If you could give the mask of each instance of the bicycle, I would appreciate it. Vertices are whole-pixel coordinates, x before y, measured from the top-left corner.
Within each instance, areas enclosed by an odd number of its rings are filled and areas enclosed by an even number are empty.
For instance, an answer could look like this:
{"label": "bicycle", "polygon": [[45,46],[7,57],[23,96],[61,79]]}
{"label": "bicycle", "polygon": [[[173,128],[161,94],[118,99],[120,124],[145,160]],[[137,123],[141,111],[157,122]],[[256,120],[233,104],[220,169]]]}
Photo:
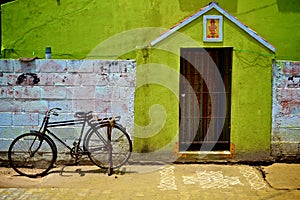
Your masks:
{"label": "bicycle", "polygon": [[[122,125],[117,123],[120,119],[120,117],[112,118],[94,119],[92,112],[76,112],[73,120],[49,122],[51,114],[55,116],[60,115],[56,112],[62,108],[52,108],[46,112],[41,126],[38,131],[32,130],[28,133],[23,134],[14,139],[9,148],[8,153],[9,164],[18,174],[33,178],[36,177],[41,177],[47,174],[50,169],[53,168],[57,158],[57,147],[52,137],[59,142],[69,150],[71,157],[75,159],[75,164],[78,164],[80,159],[83,155],[87,155],[92,163],[103,169],[107,169],[110,176],[114,169],[118,168],[125,164],[130,157],[132,150],[132,142],[126,130]],[[65,142],[48,129],[51,128],[65,126],[70,126],[72,125],[81,125],[81,131],[78,139],[75,140],[72,147]],[[88,124],[89,128],[85,133],[84,129]]]}

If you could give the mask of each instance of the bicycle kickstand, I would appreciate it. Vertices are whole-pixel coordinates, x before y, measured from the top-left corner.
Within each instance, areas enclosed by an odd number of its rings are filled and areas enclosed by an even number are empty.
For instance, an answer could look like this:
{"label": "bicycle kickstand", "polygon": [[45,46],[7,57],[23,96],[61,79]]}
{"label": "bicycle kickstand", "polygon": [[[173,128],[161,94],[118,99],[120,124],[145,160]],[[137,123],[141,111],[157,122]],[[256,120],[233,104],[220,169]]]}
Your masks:
{"label": "bicycle kickstand", "polygon": [[112,129],[114,126],[111,120],[110,122],[110,126],[108,126],[107,133],[108,140],[109,144],[109,150],[108,154],[109,158],[108,157],[109,161],[108,159],[109,162],[108,169],[108,176],[111,176],[113,173],[112,153],[111,138]]}

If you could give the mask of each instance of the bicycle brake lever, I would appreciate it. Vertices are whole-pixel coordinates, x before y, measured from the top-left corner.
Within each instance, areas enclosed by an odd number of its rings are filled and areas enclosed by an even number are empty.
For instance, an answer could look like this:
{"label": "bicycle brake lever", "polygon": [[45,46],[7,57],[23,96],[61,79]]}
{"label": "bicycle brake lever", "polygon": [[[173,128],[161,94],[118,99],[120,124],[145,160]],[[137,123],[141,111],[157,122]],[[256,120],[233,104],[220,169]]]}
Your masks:
{"label": "bicycle brake lever", "polygon": [[52,114],[55,116],[59,116],[59,114],[55,112]]}

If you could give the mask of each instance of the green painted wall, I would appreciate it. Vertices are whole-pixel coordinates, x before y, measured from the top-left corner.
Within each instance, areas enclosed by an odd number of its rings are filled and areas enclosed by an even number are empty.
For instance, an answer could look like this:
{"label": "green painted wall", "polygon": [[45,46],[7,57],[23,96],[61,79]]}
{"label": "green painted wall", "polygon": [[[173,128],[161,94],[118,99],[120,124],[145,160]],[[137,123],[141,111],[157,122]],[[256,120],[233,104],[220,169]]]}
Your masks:
{"label": "green painted wall", "polygon": [[[180,66],[178,58],[180,47],[234,47],[232,73],[231,135],[231,141],[235,146],[235,154],[253,154],[257,159],[269,154],[270,148],[271,116],[271,82],[272,60],[274,55],[265,47],[260,44],[238,27],[224,17],[224,41],[221,43],[202,43],[202,35],[203,19],[202,17],[179,30],[183,34],[189,36],[199,44],[183,43],[181,36],[172,36],[157,44],[149,54],[148,63],[162,63],[172,68],[178,72]],[[175,122],[179,115],[178,106],[178,99],[176,103],[167,105],[167,110],[173,111],[172,113],[168,112],[169,120],[174,122],[165,126],[166,130],[156,135],[159,141],[165,141],[165,135],[172,135],[178,126],[178,122]],[[147,96],[152,90],[156,99],[164,99],[169,96],[167,91],[159,91],[153,86],[143,90],[138,91],[138,94],[143,97]],[[137,96],[136,103],[142,106],[144,101],[148,103],[155,102],[151,99],[142,99]],[[160,49],[173,49],[175,53],[177,50],[177,55],[171,54],[166,52],[162,53]],[[146,111],[136,106],[137,119],[139,114]],[[212,11],[206,14],[218,14],[217,11]],[[243,51],[243,49],[249,49],[249,51]],[[172,43],[173,47],[168,48]],[[147,80],[147,75],[143,76]]]}
{"label": "green painted wall", "polygon": [[[162,1],[156,0],[103,0],[99,1],[83,0],[79,1],[65,0],[60,0],[59,6],[57,1],[31,0],[17,0],[3,5],[2,5],[2,57],[15,58],[22,56],[27,57],[32,56],[33,52],[40,57],[44,57],[44,52],[45,46],[51,46],[53,50],[54,58],[74,58],[78,59],[83,58],[102,41],[118,33],[128,30],[144,27],[160,27],[169,28],[181,20],[197,11],[202,7],[210,2],[209,0],[190,0],[188,3],[184,0],[166,0]],[[299,48],[297,48],[300,43],[299,35],[300,25],[300,2],[297,0],[291,0],[287,2],[284,0],[242,0],[238,1],[234,0],[219,0],[219,5],[266,39],[277,48],[276,56],[280,59],[300,60]],[[7,49],[4,54],[3,49]]]}
{"label": "green painted wall", "polygon": [[[28,57],[37,56],[43,59],[45,46],[52,46],[53,58],[72,58],[76,59],[93,58],[110,58],[115,56],[114,52],[102,51],[94,57],[87,57],[96,46],[116,34],[138,28],[151,27],[161,27],[168,28],[194,13],[210,1],[204,0],[192,0],[187,3],[183,0],[160,0],[105,0],[97,1],[83,0],[79,1],[61,0],[59,6],[56,1],[32,0],[18,0],[2,6],[2,57],[9,58]],[[271,75],[272,57],[271,53],[227,20],[224,20],[224,42],[220,44],[209,44],[208,46],[234,47],[232,81],[231,140],[235,145],[236,153],[255,152],[268,152],[270,147],[271,109]],[[297,1],[292,0],[289,6],[282,7],[281,0],[249,0],[245,1],[225,0],[219,0],[219,5],[228,11],[276,47],[276,58],[284,58],[296,60],[300,59],[298,47],[299,46],[300,14]],[[175,92],[158,84],[147,84],[136,89],[135,112],[135,136],[135,150],[141,152],[157,150],[169,143],[168,148],[173,148],[178,132],[178,98]],[[179,50],[178,46],[182,46],[179,35],[171,37],[149,50],[142,50],[126,52],[121,58],[132,58],[137,60],[137,82],[145,82],[156,74],[155,70],[145,73],[143,64],[154,63],[165,64],[169,68],[179,72]],[[207,46],[202,43],[202,19],[198,19],[180,31],[199,43],[195,44],[187,43],[185,47],[190,46]],[[145,45],[166,30],[156,30],[138,38],[133,35],[130,42],[133,47]],[[172,72],[167,70],[165,80],[175,81]],[[127,44],[125,40],[117,44],[120,49]],[[158,130],[155,134],[147,135],[147,130]],[[173,49],[172,53],[156,48]],[[151,119],[161,119],[161,122],[155,122]]]}

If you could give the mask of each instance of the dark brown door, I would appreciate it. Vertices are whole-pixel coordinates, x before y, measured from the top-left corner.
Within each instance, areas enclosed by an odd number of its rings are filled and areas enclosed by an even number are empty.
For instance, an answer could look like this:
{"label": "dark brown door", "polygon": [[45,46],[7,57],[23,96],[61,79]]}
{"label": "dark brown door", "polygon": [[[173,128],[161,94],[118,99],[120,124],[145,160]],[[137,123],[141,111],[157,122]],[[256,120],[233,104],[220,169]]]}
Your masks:
{"label": "dark brown door", "polygon": [[180,124],[179,145],[180,151],[211,151],[230,150],[230,121],[231,85],[232,48],[208,48],[204,49],[200,48],[181,48],[180,71],[181,75],[180,80]]}

